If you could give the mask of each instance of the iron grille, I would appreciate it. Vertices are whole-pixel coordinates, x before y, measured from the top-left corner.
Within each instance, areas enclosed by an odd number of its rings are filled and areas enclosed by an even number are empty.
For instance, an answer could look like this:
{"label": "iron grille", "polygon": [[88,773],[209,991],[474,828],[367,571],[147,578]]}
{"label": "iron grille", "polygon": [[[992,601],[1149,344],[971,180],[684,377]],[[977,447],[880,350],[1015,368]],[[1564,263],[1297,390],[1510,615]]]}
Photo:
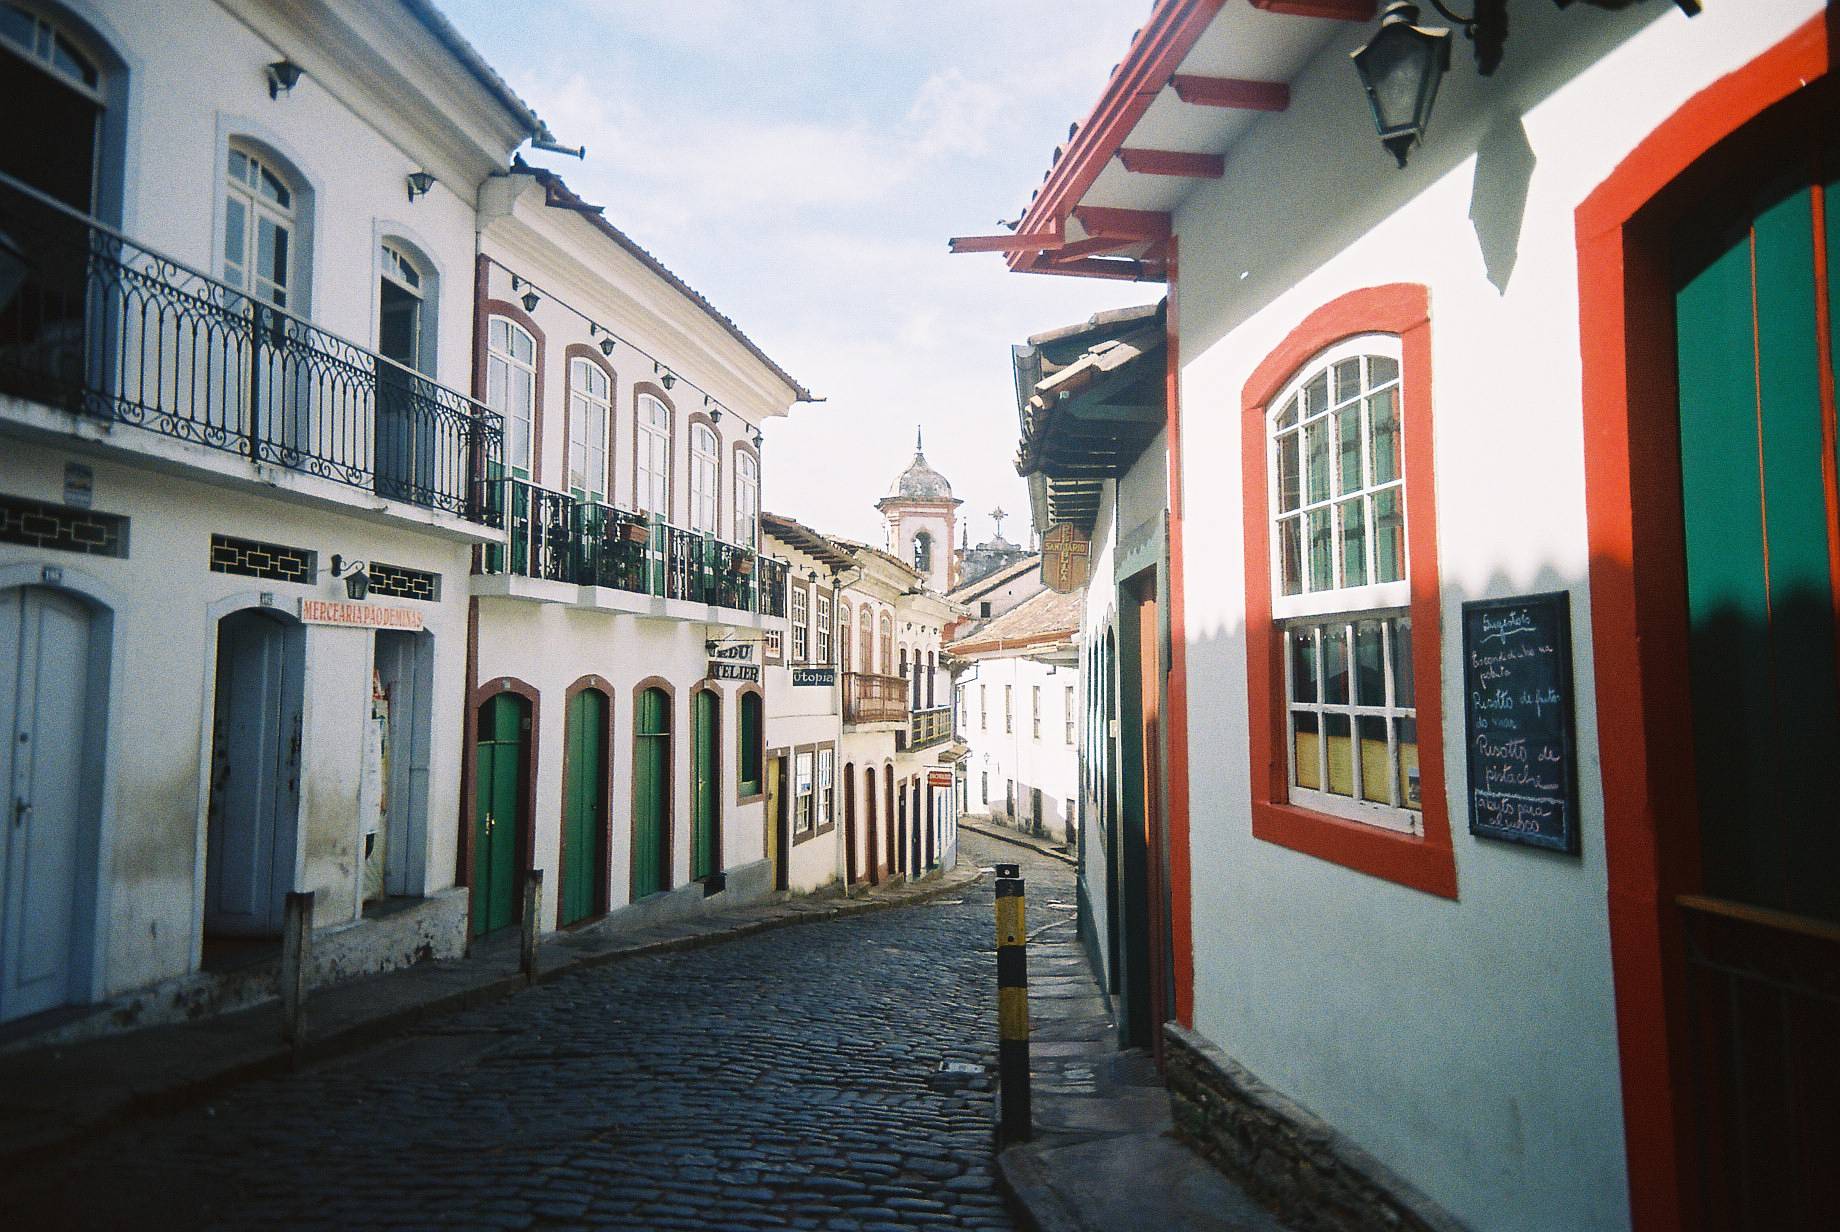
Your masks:
{"label": "iron grille", "polygon": [[369,592],[374,595],[434,602],[439,600],[441,579],[439,574],[380,562],[371,561],[366,568],[369,579]]}
{"label": "iron grille", "polygon": [[311,584],[317,580],[317,553],[311,550],[214,534],[211,538],[209,566],[211,571],[249,576],[269,580]]}
{"label": "iron grille", "polygon": [[126,516],[102,513],[9,496],[0,496],[0,541],[39,548],[121,558],[127,558],[129,521]]}

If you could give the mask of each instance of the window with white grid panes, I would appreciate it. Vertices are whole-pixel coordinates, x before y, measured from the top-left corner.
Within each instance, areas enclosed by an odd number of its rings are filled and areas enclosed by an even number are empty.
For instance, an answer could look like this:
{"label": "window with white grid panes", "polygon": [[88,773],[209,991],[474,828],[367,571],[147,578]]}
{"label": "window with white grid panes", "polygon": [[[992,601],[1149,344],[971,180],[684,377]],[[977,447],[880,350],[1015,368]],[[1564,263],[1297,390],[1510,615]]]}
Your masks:
{"label": "window with white grid panes", "polygon": [[832,614],[831,599],[828,594],[820,592],[815,595],[814,606],[814,661],[821,664],[829,664],[831,660],[831,630]]}
{"label": "window with white grid panes", "polygon": [[790,588],[790,600],[789,615],[791,634],[791,660],[796,663],[807,662],[809,601],[807,589],[802,586],[795,585]]}
{"label": "window with white grid panes", "polygon": [[638,511],[653,514],[668,520],[670,516],[670,476],[672,412],[660,399],[643,394],[636,402],[636,428],[635,504]]}
{"label": "window with white grid panes", "polygon": [[718,534],[719,443],[714,430],[702,423],[692,423],[690,430],[690,529],[707,534]]}
{"label": "window with white grid panes", "polygon": [[1277,400],[1269,423],[1273,533],[1273,614],[1283,632],[1290,798],[1298,806],[1413,834],[1422,832],[1404,521],[1405,502],[1398,341],[1389,335],[1372,335],[1344,341],[1311,361]]}
{"label": "window with white grid panes", "polygon": [[505,317],[493,316],[488,321],[487,405],[504,417],[504,463],[516,477],[527,479],[531,476],[536,370],[536,344],[533,336],[521,326]]}
{"label": "window with white grid panes", "polygon": [[570,360],[569,385],[569,489],[573,496],[603,502],[608,489],[607,474],[608,425],[611,417],[611,384],[604,370],[588,359],[577,357]]}

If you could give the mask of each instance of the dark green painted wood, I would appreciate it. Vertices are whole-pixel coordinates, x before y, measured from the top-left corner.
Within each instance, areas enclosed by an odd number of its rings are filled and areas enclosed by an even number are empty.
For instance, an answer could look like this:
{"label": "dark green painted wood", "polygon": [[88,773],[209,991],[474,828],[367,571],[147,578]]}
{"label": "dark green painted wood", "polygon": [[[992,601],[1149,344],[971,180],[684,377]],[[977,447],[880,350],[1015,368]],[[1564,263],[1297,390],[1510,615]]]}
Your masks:
{"label": "dark green painted wood", "polygon": [[745,693],[739,698],[738,769],[738,794],[745,797],[760,794],[764,740],[762,699],[758,693]]}
{"label": "dark green painted wood", "polygon": [[1120,943],[1117,949],[1120,1044],[1131,1047],[1151,1047],[1156,1026],[1151,1016],[1149,854],[1143,805],[1145,774],[1142,751],[1143,717],[1141,679],[1143,640],[1156,635],[1154,630],[1142,630],[1137,597],[1128,584],[1117,587],[1119,733],[1114,746],[1119,761],[1113,805]]}
{"label": "dark green painted wood", "polygon": [[559,922],[566,925],[594,915],[602,902],[601,879],[607,813],[606,696],[597,690],[587,688],[570,698],[566,718],[567,793],[564,803],[563,836],[564,849],[563,878],[559,891]]}
{"label": "dark green painted wood", "polygon": [[518,842],[523,825],[524,787],[528,726],[528,703],[519,695],[504,693],[490,698],[480,709],[475,761],[476,794],[472,924],[474,935],[483,935],[509,926],[515,920]]}
{"label": "dark green painted wood", "polygon": [[1834,533],[1822,476],[1818,354],[1827,341],[1816,334],[1812,198],[1805,190],[1760,212],[1751,231],[1684,284],[1677,296],[1682,481],[1695,747],[1705,889],[1739,901],[1832,918],[1840,913],[1840,831],[1830,824],[1834,800],[1823,778],[1840,742],[1840,699],[1836,698],[1832,585],[1828,565],[1829,536]]}
{"label": "dark green painted wood", "polygon": [[720,702],[717,695],[706,690],[693,695],[693,746],[692,787],[693,793],[692,860],[691,875],[693,879],[707,877],[718,871],[716,853],[720,810],[719,781]]}
{"label": "dark green painted wood", "polygon": [[633,855],[632,860],[632,894],[635,899],[664,890],[668,884],[668,820],[670,773],[670,699],[664,691],[650,688],[639,695],[635,714]]}

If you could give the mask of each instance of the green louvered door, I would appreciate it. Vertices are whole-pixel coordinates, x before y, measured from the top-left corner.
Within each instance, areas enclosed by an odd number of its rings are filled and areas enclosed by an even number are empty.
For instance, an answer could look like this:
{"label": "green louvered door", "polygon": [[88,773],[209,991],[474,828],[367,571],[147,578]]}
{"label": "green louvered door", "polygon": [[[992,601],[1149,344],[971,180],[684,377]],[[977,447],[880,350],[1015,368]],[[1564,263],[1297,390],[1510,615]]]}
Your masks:
{"label": "green louvered door", "polygon": [[1709,1226],[1778,1229],[1824,1226],[1840,1197],[1830,1156],[1840,1137],[1840,1067],[1832,1060],[1840,1023],[1834,992],[1840,949],[1840,657],[1836,654],[1840,523],[1836,517],[1832,315],[1836,292],[1826,254],[1840,249],[1840,234],[1820,186],[1805,186],[1756,211],[1741,227],[1681,255],[1677,300],[1681,474],[1695,786],[1698,800],[1699,890],[1676,903],[1684,935],[1695,1069],[1689,1089],[1697,1112],[1701,1195]]}
{"label": "green louvered door", "polygon": [[563,853],[558,924],[567,925],[596,914],[603,904],[602,879],[606,851],[607,793],[607,696],[591,687],[576,694],[568,701],[565,734],[566,781],[563,815]]}
{"label": "green louvered door", "polygon": [[704,689],[693,696],[692,839],[691,875],[693,879],[708,877],[719,871],[720,778],[719,774],[720,700],[715,693]]}
{"label": "green louvered door", "polygon": [[639,694],[635,708],[633,853],[632,858],[632,896],[635,900],[667,888],[668,884],[671,747],[669,696],[661,689],[647,689]]}
{"label": "green louvered door", "polygon": [[479,710],[475,765],[474,870],[472,880],[472,924],[474,935],[484,935],[512,925],[516,912],[519,839],[522,830],[529,727],[529,702],[514,693],[500,693],[487,700]]}

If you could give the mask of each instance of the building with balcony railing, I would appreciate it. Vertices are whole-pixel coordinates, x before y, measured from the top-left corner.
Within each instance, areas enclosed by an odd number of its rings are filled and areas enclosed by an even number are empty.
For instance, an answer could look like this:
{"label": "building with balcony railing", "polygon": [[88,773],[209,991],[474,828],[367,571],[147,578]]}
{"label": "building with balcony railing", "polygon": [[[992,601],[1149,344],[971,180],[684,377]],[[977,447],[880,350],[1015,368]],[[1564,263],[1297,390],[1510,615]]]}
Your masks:
{"label": "building with balcony railing", "polygon": [[517,162],[481,190],[474,394],[504,420],[503,449],[477,485],[489,537],[476,554],[470,583],[478,657],[467,685],[469,816],[461,849],[476,936],[513,925],[517,885],[531,869],[545,872],[541,927],[622,926],[675,914],[737,906],[772,891],[776,880],[763,823],[767,730],[762,675],[766,640],[783,635],[788,622],[789,565],[761,547],[762,425],[810,395],[711,305],[550,173]]}
{"label": "building with balcony railing", "polygon": [[[0,700],[10,738],[0,768],[15,788],[0,898],[0,1020],[55,1021],[66,1034],[198,1013],[270,994],[259,963],[273,960],[289,893],[311,894],[313,983],[463,949],[466,896],[456,862],[471,559],[506,533],[489,481],[505,471],[504,417],[468,393],[477,191],[541,125],[428,5],[329,2],[305,25],[285,6],[206,0],[96,6],[32,0],[0,23],[0,69],[12,121],[0,127],[0,574],[0,678],[24,684]],[[226,982],[211,975],[232,958],[258,962]],[[365,70],[381,55],[398,69],[387,84]]]}

